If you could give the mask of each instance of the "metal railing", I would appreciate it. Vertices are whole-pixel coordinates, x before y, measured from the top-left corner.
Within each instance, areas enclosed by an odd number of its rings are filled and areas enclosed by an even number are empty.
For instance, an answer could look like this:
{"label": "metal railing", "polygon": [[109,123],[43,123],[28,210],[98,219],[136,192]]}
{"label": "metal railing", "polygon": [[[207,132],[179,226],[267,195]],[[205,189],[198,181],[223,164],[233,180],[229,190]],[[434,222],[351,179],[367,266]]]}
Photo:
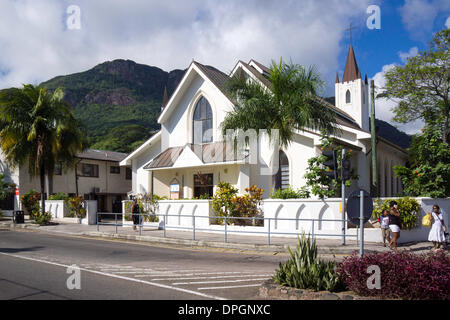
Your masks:
{"label": "metal railing", "polygon": [[[304,234],[310,235],[313,240],[316,236],[333,237],[342,237],[343,233],[335,234],[315,234],[315,223],[332,222],[342,222],[342,219],[324,219],[284,218],[250,217],[213,216],[204,216],[180,214],[151,214],[111,213],[99,212],[97,215],[97,231],[100,231],[100,225],[111,226],[115,226],[115,233],[118,233],[118,226],[135,226],[139,228],[139,235],[142,235],[142,231],[143,227],[151,227],[143,224],[145,217],[158,217],[158,222],[160,223],[159,217],[164,217],[163,222],[164,224],[162,228],[164,237],[166,237],[166,230],[170,229],[175,230],[188,230],[192,231],[192,239],[196,241],[196,231],[202,231],[216,233],[222,231],[217,229],[205,228],[196,226],[196,220],[201,219],[208,219],[210,227],[212,225],[222,226],[219,224],[211,224],[211,220],[218,219],[223,221],[224,242],[228,243],[228,234],[237,233],[249,234],[248,233],[267,235],[267,244],[271,245],[271,236],[276,235],[295,235],[299,236],[303,233],[300,229],[298,232],[283,232],[270,230],[272,221],[295,221],[297,227],[300,221],[311,221],[311,231]],[[253,230],[229,230],[229,223],[236,220],[252,220],[254,225],[256,220],[263,220],[263,226],[254,226],[262,229],[257,231]],[[191,226],[167,225],[167,221],[169,217],[176,217],[180,219],[184,217],[193,219]],[[121,218],[119,224],[118,217],[123,215],[130,216],[139,216],[139,224],[134,224],[132,220],[127,223],[123,223]],[[102,222],[98,220],[99,215],[105,216],[110,216],[114,215],[114,223],[110,222]],[[345,233],[344,237],[357,237],[357,234],[353,235]],[[267,220],[267,231],[264,225]],[[252,225],[245,225],[245,227],[252,227]],[[344,221],[346,224],[349,220],[345,219]]]}

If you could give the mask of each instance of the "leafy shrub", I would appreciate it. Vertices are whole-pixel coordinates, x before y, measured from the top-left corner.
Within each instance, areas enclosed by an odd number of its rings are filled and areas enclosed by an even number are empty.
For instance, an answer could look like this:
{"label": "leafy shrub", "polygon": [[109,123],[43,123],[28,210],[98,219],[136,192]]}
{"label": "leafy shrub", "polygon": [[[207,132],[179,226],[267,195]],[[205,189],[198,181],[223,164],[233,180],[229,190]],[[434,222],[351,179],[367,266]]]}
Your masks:
{"label": "leafy shrub", "polygon": [[78,196],[74,197],[70,197],[68,200],[70,215],[72,217],[76,217],[80,219],[84,218],[86,215],[86,211],[83,207],[84,202],[84,198],[81,196]]}
{"label": "leafy shrub", "polygon": [[219,182],[215,193],[212,200],[212,208],[217,216],[228,216],[234,209],[235,205],[232,200],[238,193],[238,189],[234,187],[228,182]]}
{"label": "leafy shrub", "polygon": [[69,199],[69,197],[67,193],[59,192],[58,193],[51,195],[48,197],[48,200],[61,200],[68,201]]}
{"label": "leafy shrub", "polygon": [[297,246],[294,252],[288,247],[290,259],[283,264],[280,263],[279,268],[273,278],[274,282],[282,286],[287,286],[302,289],[311,289],[315,291],[327,290],[330,291],[338,291],[344,289],[343,284],[339,276],[335,271],[336,263],[332,261],[328,262],[317,259],[318,252],[316,242],[313,238],[312,242],[309,236],[306,238],[304,232],[297,242]]}
{"label": "leafy shrub", "polygon": [[[237,196],[233,197],[232,201],[233,205],[232,216],[237,217],[262,217],[262,211],[260,207],[264,190],[253,185],[253,186],[244,190],[248,193],[241,196]],[[261,226],[264,224],[264,220],[260,219],[256,219],[252,220],[248,219],[230,219],[230,222],[239,225],[254,225]]]}
{"label": "leafy shrub", "polygon": [[[136,196],[137,202],[139,209],[140,214],[145,214],[144,219],[145,222],[159,222],[159,217],[155,214],[158,208],[158,200],[166,198],[153,195],[145,194],[137,194]],[[132,214],[131,209],[133,201],[127,201],[125,204],[125,212],[124,219],[127,221],[132,221]]]}
{"label": "leafy shrub", "polygon": [[23,206],[27,212],[30,216],[31,217],[35,217],[39,211],[39,207],[40,193],[32,189],[30,191],[21,196],[21,201]]}
{"label": "leafy shrub", "polygon": [[[398,208],[402,225],[402,229],[410,230],[418,226],[419,219],[418,218],[420,211],[420,203],[415,199],[406,197],[394,200],[398,203]],[[381,216],[384,209],[389,210],[389,202],[395,199],[386,199],[382,203],[380,199],[376,199],[373,212],[372,217],[376,219]]]}
{"label": "leafy shrub", "polygon": [[287,189],[282,189],[280,188],[275,191],[271,191],[270,198],[273,199],[294,199],[305,198],[309,198],[310,194],[310,193],[305,186],[297,190],[295,190],[289,186]]}
{"label": "leafy shrub", "polygon": [[[404,251],[400,253],[376,253],[366,254],[361,258],[355,254],[345,258],[336,270],[342,280],[349,289],[363,296],[376,296],[387,298],[449,300],[450,298],[450,258],[445,252],[441,251],[434,253],[419,255]],[[381,289],[368,289],[367,284],[367,279],[371,275],[367,273],[367,268],[372,265],[378,265],[381,271]]]}
{"label": "leafy shrub", "polygon": [[51,213],[47,212],[34,212],[34,219],[37,224],[42,225],[48,225],[52,218]]}

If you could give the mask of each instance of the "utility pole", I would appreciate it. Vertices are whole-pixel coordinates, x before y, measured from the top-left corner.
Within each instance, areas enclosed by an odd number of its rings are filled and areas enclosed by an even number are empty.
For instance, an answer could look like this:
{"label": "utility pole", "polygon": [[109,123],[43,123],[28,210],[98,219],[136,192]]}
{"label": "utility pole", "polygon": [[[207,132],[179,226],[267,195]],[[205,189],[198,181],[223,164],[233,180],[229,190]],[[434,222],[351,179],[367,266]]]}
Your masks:
{"label": "utility pole", "polygon": [[374,80],[371,80],[370,84],[371,90],[371,115],[370,119],[371,123],[370,122],[371,128],[371,133],[372,155],[372,183],[371,187],[373,196],[378,197],[378,183],[377,162],[376,141],[375,118],[375,89]]}
{"label": "utility pole", "polygon": [[345,188],[344,171],[343,164],[345,157],[345,149],[342,149],[341,160],[341,179],[342,187],[341,185],[342,192],[341,190],[342,196],[342,245],[345,245],[345,220],[346,216],[345,211],[346,213],[345,206]]}

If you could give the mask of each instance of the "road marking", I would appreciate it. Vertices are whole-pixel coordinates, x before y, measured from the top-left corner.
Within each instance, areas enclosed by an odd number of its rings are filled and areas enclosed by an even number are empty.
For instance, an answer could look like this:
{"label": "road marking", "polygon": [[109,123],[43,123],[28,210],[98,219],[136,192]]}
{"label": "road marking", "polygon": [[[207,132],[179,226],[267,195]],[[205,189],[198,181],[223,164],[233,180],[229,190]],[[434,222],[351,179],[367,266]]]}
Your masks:
{"label": "road marking", "polygon": [[184,282],[172,283],[172,285],[182,285],[199,284],[203,284],[222,283],[241,282],[258,281],[267,280],[267,278],[257,278],[255,279],[244,279],[232,280],[228,280],[206,281],[202,281]]}
{"label": "road marking", "polygon": [[[210,299],[223,300],[227,300],[226,298],[218,297],[219,296],[209,295],[205,294],[191,290],[180,288],[153,282],[126,277],[118,275],[105,273],[100,271],[91,270],[84,268],[79,268],[80,270],[109,277],[116,278],[124,280],[132,281],[162,288],[173,290],[205,297]],[[21,259],[53,265],[66,268],[71,266],[58,263],[51,262],[39,259],[33,258],[17,255],[0,252],[0,254]]]}
{"label": "road marking", "polygon": [[[254,274],[254,272],[209,272],[203,273],[192,273],[184,274],[182,273],[170,275],[164,275],[164,276],[168,277],[172,277],[189,276],[197,276],[210,275],[235,274],[243,274],[247,273],[250,274]],[[149,276],[151,275],[147,275],[145,276]],[[158,276],[156,275],[155,275],[153,276]]]}
{"label": "road marking", "polygon": [[222,289],[239,288],[250,287],[254,287],[261,286],[261,284],[249,284],[251,285],[246,285],[228,286],[210,287],[197,288],[197,290],[209,290]]}
{"label": "road marking", "polygon": [[[173,278],[154,278],[150,280],[153,281],[162,281],[181,280],[186,280],[205,279],[214,279],[233,278],[239,278],[248,277],[248,275],[222,275],[223,276],[207,277],[193,277]],[[259,277],[266,276],[271,276],[274,274],[258,274],[254,275]],[[149,277],[149,275],[138,275],[135,277]]]}

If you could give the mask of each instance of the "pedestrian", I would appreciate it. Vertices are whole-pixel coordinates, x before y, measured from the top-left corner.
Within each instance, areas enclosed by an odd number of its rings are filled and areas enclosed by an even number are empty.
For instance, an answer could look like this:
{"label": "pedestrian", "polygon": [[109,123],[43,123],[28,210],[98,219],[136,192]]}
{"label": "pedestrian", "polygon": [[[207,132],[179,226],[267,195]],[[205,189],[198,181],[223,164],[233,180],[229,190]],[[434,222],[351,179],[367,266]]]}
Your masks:
{"label": "pedestrian", "polygon": [[391,239],[390,237],[389,218],[389,211],[386,209],[384,209],[382,214],[383,215],[379,217],[379,221],[381,226],[382,237],[383,241],[383,246],[386,247],[386,239],[388,243],[389,243]]}
{"label": "pedestrian", "polygon": [[431,229],[429,233],[428,240],[432,242],[434,247],[430,250],[435,250],[439,249],[442,245],[444,245],[445,240],[445,236],[444,234],[446,227],[444,223],[443,216],[441,212],[440,213],[440,208],[436,203],[433,207],[433,211],[431,213],[432,220],[432,225]]}
{"label": "pedestrian", "polygon": [[137,231],[136,225],[137,226],[140,222],[140,210],[138,202],[136,198],[134,196],[131,208],[133,224],[133,230]]}
{"label": "pedestrian", "polygon": [[389,227],[393,235],[391,240],[388,245],[390,249],[392,249],[396,252],[398,252],[397,245],[397,241],[400,237],[401,222],[400,218],[400,214],[398,210],[398,205],[396,201],[391,201],[389,204],[390,207],[389,212]]}

